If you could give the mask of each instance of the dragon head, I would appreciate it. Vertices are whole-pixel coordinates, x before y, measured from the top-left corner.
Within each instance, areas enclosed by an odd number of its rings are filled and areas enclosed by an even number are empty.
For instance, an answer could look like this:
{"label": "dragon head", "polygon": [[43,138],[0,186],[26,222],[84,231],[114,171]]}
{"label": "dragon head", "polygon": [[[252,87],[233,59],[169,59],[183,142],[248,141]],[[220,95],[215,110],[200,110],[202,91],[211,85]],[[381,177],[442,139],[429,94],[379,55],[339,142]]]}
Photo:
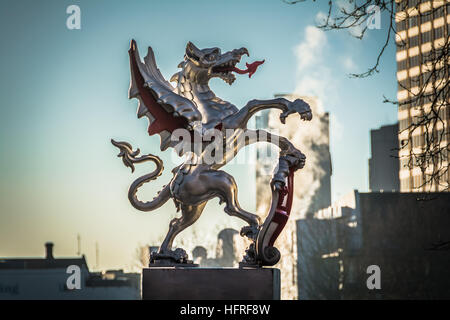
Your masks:
{"label": "dragon head", "polygon": [[248,50],[245,48],[235,49],[222,54],[220,48],[215,47],[213,48],[199,49],[191,42],[187,43],[184,61],[180,63],[179,67],[183,69],[183,75],[190,81],[202,84],[207,84],[209,80],[216,77],[220,78],[230,85],[236,80],[234,73],[235,72],[242,74],[249,73],[249,78],[255,72],[258,66],[265,61],[257,61],[251,64],[246,64],[247,68],[246,70],[242,70],[236,67],[236,64],[240,62],[241,58],[244,54],[249,56]]}

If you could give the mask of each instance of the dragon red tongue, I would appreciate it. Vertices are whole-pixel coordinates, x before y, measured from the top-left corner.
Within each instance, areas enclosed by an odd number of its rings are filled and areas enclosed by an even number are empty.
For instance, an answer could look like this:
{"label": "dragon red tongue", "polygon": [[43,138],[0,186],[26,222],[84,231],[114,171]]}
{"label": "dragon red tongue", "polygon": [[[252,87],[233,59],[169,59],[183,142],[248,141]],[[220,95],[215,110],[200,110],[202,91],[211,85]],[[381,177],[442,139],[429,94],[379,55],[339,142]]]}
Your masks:
{"label": "dragon red tongue", "polygon": [[249,75],[249,79],[255,73],[259,65],[263,64],[266,61],[264,60],[260,61],[256,61],[250,64],[246,63],[247,70],[242,70],[236,67],[231,68],[231,70],[235,72],[240,74],[244,74],[248,73]]}

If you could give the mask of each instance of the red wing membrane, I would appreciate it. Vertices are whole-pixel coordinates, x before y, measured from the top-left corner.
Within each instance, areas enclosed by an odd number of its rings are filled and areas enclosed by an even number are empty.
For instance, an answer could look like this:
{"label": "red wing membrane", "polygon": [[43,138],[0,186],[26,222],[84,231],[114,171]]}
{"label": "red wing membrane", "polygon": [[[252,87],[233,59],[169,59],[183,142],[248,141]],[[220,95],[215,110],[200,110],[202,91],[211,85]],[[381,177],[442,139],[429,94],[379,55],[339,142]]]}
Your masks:
{"label": "red wing membrane", "polygon": [[160,133],[166,130],[171,133],[178,128],[188,128],[188,120],[183,117],[176,117],[171,113],[165,110],[153,95],[149,89],[144,86],[145,82],[136,61],[136,44],[133,39],[129,50],[130,66],[138,91],[143,103],[154,118],[154,120],[149,127],[148,130],[149,135],[152,135],[156,133]]}

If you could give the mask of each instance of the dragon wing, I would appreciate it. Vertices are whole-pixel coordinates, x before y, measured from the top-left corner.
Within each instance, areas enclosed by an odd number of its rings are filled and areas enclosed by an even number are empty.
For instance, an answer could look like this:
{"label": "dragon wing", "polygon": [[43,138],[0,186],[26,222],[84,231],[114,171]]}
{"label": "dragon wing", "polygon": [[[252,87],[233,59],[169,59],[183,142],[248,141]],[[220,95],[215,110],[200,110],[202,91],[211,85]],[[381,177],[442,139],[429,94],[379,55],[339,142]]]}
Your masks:
{"label": "dragon wing", "polygon": [[191,131],[195,123],[201,121],[202,117],[194,102],[175,93],[174,89],[168,81],[166,81],[157,67],[153,51],[151,47],[148,48],[148,52],[143,62],[141,61],[135,40],[132,40],[130,45],[129,54],[130,59],[131,79],[129,91],[129,98],[137,98],[139,102],[137,114],[139,118],[143,116],[147,116],[150,123],[148,129],[149,136],[158,133],[161,138],[160,150],[164,151],[171,146],[171,133],[177,129],[183,128]]}

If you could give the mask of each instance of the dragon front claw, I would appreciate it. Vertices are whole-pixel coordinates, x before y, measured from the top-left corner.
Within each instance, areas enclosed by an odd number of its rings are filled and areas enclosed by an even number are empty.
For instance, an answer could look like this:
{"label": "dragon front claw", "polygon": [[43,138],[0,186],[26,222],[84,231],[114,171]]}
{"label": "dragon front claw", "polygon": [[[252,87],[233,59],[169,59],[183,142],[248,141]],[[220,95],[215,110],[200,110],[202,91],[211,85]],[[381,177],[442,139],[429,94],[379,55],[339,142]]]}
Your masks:
{"label": "dragon front claw", "polygon": [[172,260],[176,263],[188,263],[188,255],[184,249],[178,248],[177,249],[164,252],[154,252],[151,254],[150,261],[154,262],[158,260],[163,260],[168,259]]}
{"label": "dragon front claw", "polygon": [[285,182],[291,168],[295,170],[301,169],[305,166],[306,157],[304,154],[293,146],[290,146],[288,149],[283,151],[279,159],[279,164],[277,170],[274,174],[270,183],[273,190],[282,190],[285,186]]}
{"label": "dragon front claw", "polygon": [[259,231],[259,227],[254,225],[250,225],[252,226],[245,226],[241,228],[240,233],[241,236],[245,236],[252,240],[256,240]]}
{"label": "dragon front claw", "polygon": [[296,100],[287,104],[287,109],[281,113],[280,117],[280,121],[284,124],[287,117],[291,114],[297,113],[299,114],[301,119],[306,121],[310,121],[312,118],[312,112],[310,107],[308,103],[301,99],[296,99]]}

